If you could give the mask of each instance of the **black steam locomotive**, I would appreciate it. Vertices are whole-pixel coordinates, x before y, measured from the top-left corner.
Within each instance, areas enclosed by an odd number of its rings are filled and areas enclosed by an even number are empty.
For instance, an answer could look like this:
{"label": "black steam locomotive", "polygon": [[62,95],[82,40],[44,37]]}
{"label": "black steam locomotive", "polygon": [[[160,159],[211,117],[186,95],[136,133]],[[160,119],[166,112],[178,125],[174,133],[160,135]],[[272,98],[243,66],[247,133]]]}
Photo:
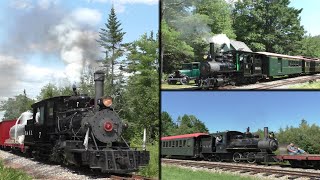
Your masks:
{"label": "black steam locomotive", "polygon": [[109,173],[126,173],[136,171],[142,166],[148,165],[149,159],[149,152],[144,150],[140,151],[135,149],[130,148],[129,144],[123,139],[122,134],[123,130],[128,127],[122,121],[116,112],[112,108],[112,97],[103,97],[104,75],[103,71],[98,71],[94,74],[95,86],[95,100],[85,95],[77,95],[74,87],[74,96],[61,96],[43,100],[32,105],[33,111],[33,119],[27,121],[25,128],[25,139],[24,144],[26,153],[36,158],[69,165],[84,166],[88,166],[92,169],[96,169]]}
{"label": "black steam locomotive", "polygon": [[233,161],[235,162],[246,161],[250,163],[261,162],[269,162],[274,161],[275,154],[273,152],[277,150],[278,146],[278,143],[273,134],[273,133],[268,134],[268,128],[265,128],[264,135],[265,136],[262,140],[258,135],[253,135],[247,128],[247,132],[244,133],[236,131],[230,131],[222,132],[211,134],[198,133],[194,134],[183,135],[164,137],[161,139],[162,143],[162,148],[161,155],[174,158],[194,158],[207,160],[212,161]]}
{"label": "black steam locomotive", "polygon": [[201,62],[200,69],[200,76],[198,81],[198,86],[206,88],[211,87],[217,87],[229,84],[233,85],[237,84],[252,83],[256,83],[257,81],[267,77],[262,71],[262,61],[264,56],[260,54],[242,51],[230,51],[223,53],[216,53],[214,49],[214,43],[210,43],[210,49],[207,57],[205,61]]}

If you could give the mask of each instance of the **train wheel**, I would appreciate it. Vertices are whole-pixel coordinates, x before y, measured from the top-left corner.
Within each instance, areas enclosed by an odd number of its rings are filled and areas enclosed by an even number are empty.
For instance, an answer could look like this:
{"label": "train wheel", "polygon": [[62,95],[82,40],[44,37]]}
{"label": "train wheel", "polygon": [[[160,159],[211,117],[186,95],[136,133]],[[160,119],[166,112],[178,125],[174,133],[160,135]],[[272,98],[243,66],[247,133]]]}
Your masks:
{"label": "train wheel", "polygon": [[221,162],[222,160],[220,156],[221,155],[216,155],[214,158],[215,161],[217,162]]}
{"label": "train wheel", "polygon": [[238,162],[242,161],[240,159],[242,158],[242,154],[241,154],[237,152],[236,151],[233,155],[233,161],[238,163]]}
{"label": "train wheel", "polygon": [[247,162],[250,163],[255,163],[256,162],[255,153],[251,152],[249,154],[248,152],[247,158]]}

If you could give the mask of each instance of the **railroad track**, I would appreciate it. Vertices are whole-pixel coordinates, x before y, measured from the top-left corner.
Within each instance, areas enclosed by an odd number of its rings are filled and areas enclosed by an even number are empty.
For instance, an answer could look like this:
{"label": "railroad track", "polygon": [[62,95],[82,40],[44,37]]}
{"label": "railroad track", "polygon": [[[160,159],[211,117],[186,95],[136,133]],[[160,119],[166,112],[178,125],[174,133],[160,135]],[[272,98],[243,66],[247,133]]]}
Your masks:
{"label": "railroad track", "polygon": [[287,176],[289,180],[290,179],[305,178],[314,179],[320,179],[320,172],[309,172],[294,170],[280,169],[276,169],[268,167],[250,166],[239,165],[232,163],[223,163],[207,162],[199,161],[201,162],[196,161],[174,160],[161,158],[161,162],[166,164],[177,165],[188,167],[200,168],[211,169],[219,169],[223,171],[234,172],[244,173],[248,173],[251,175],[262,174],[262,175],[267,177],[268,176],[274,175],[275,178],[279,178],[285,176]]}
{"label": "railroad track", "polygon": [[111,174],[110,179],[115,180],[154,180],[154,179],[141,176],[137,175],[127,176],[129,177],[121,176],[112,175]]}
{"label": "railroad track", "polygon": [[320,79],[320,76],[312,76],[310,77],[305,77],[298,79],[285,79],[276,81],[272,81],[272,83],[270,84],[259,84],[263,86],[261,86],[257,85],[259,86],[251,89],[270,89],[281,86],[292,84],[302,83],[306,82],[317,81],[315,80]]}

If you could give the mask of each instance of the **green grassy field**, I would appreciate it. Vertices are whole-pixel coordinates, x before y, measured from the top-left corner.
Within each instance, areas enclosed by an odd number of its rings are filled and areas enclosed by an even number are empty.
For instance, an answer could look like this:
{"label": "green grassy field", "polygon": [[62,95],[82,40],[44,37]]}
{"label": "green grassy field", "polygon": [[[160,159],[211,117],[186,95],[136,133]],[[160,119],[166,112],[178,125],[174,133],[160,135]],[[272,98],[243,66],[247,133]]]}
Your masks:
{"label": "green grassy field", "polygon": [[31,180],[32,178],[23,172],[15,169],[4,167],[3,163],[2,162],[1,160],[0,162],[0,180]]}
{"label": "green grassy field", "polygon": [[183,85],[178,82],[177,83],[176,85],[170,85],[166,82],[162,83],[161,85],[161,89],[179,89],[190,88],[194,88],[195,86],[196,85],[194,80],[191,80],[188,85]]}
{"label": "green grassy field", "polygon": [[233,174],[221,173],[213,173],[206,171],[199,170],[195,171],[174,166],[166,165],[162,165],[162,174],[161,176],[162,180],[259,180],[256,178],[248,177],[232,175]]}
{"label": "green grassy field", "polygon": [[311,83],[307,82],[299,85],[293,85],[288,88],[292,89],[320,89],[320,82],[315,82]]}

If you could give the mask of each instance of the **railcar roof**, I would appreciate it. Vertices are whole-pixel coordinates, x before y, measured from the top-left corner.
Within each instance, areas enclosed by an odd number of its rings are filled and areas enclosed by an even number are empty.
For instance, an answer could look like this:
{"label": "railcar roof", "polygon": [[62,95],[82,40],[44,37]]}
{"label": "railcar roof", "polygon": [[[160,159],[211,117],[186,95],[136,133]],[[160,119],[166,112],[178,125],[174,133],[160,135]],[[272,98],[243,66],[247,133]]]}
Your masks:
{"label": "railcar roof", "polygon": [[304,59],[298,56],[293,56],[280,54],[268,52],[256,52],[256,53],[265,55],[270,56],[281,57],[283,58],[287,58],[300,60]]}
{"label": "railcar roof", "polygon": [[42,100],[35,103],[31,105],[32,107],[37,106],[40,104],[42,104],[44,102],[51,101],[55,101],[61,99],[59,100],[70,97],[71,96],[57,96],[55,97],[54,97]]}
{"label": "railcar roof", "polygon": [[210,135],[206,133],[194,133],[192,134],[188,134],[180,135],[172,136],[162,137],[161,140],[167,140],[178,139],[187,138],[198,137],[204,135]]}

